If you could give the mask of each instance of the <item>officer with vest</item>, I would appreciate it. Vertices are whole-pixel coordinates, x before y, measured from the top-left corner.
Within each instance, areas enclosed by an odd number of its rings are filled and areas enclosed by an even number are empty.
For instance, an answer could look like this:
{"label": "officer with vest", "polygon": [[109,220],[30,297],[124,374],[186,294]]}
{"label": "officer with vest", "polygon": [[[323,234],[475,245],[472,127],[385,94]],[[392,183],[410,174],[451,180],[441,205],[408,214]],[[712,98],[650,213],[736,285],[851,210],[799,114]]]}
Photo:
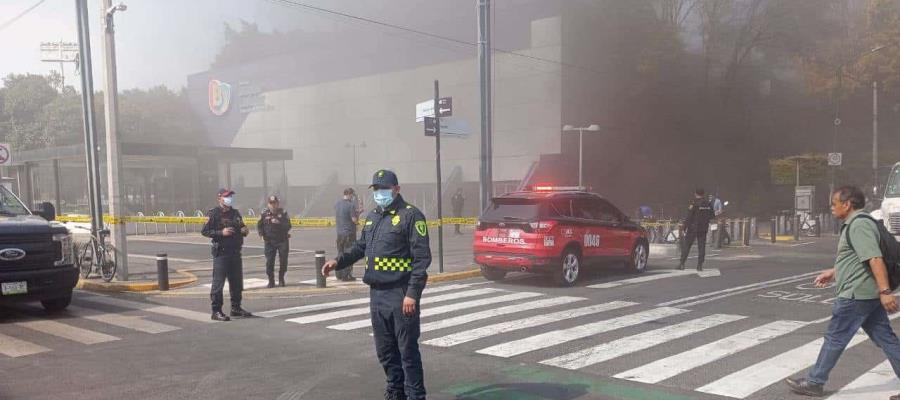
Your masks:
{"label": "officer with vest", "polygon": [[219,206],[208,211],[208,219],[202,230],[202,235],[212,239],[213,277],[210,295],[212,304],[212,320],[221,321],[230,321],[229,317],[223,313],[223,290],[226,278],[228,280],[230,292],[232,317],[252,317],[251,313],[241,308],[243,281],[241,250],[244,239],[250,231],[245,224],[239,211],[233,208],[235,191],[223,188],[218,191],[218,198]]}
{"label": "officer with vest", "polygon": [[390,170],[380,170],[375,173],[371,187],[377,208],[369,213],[363,224],[361,235],[350,250],[327,262],[321,270],[326,277],[333,270],[343,270],[365,256],[366,264],[363,282],[370,286],[370,310],[377,356],[386,374],[385,400],[418,400],[426,398],[422,362],[418,344],[420,333],[419,307],[421,295],[427,281],[427,269],[431,262],[431,254],[425,217],[418,209],[406,203],[401,195],[397,176]]}
{"label": "officer with vest", "polygon": [[264,239],[264,252],[266,260],[266,272],[268,279],[268,288],[272,288],[275,286],[274,275],[274,266],[277,253],[279,264],[279,286],[285,287],[285,276],[287,269],[289,250],[289,243],[291,224],[290,218],[286,211],[280,207],[280,201],[277,196],[273,195],[269,197],[267,202],[268,206],[261,214],[257,226],[258,233]]}
{"label": "officer with vest", "polygon": [[691,248],[696,239],[698,247],[698,258],[697,271],[702,271],[702,267],[705,260],[705,256],[706,238],[709,227],[710,220],[714,218],[713,208],[709,201],[705,199],[703,188],[695,190],[695,197],[689,205],[688,215],[682,226],[683,240],[681,259],[678,269],[683,271]]}

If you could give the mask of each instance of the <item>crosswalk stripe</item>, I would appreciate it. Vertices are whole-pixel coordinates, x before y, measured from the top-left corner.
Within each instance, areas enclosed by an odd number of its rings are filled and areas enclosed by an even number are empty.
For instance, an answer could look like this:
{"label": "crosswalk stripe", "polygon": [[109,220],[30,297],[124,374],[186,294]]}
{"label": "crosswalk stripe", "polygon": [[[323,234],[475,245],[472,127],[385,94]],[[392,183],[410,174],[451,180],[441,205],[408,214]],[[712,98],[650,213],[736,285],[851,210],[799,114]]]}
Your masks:
{"label": "crosswalk stripe", "polygon": [[617,358],[629,354],[646,349],[727,323],[747,318],[745,316],[722,314],[715,314],[665,327],[605,343],[579,351],[542,361],[541,364],[550,365],[573,370],[582,368]]}
{"label": "crosswalk stripe", "polygon": [[[342,310],[327,313],[317,314],[289,319],[285,321],[301,324],[306,324],[325,321],[368,314],[370,310],[368,306],[363,308],[358,308]],[[422,304],[428,304],[459,299],[472,297],[500,292],[500,289],[486,288],[469,290],[430,297],[423,297],[420,302]]]}
{"label": "crosswalk stripe", "polygon": [[111,325],[146,333],[153,334],[163,333],[177,330],[181,328],[173,326],[143,319],[142,317],[110,313],[103,313],[91,314],[89,310],[78,306],[70,305],[67,309],[68,314],[74,316]]}
{"label": "crosswalk stripe", "polygon": [[437,330],[495,317],[525,311],[536,310],[586,300],[586,298],[562,296],[522,303],[496,308],[474,313],[444,319],[423,324],[419,327],[421,332],[425,332]]}
{"label": "crosswalk stripe", "polygon": [[477,353],[507,358],[549,347],[599,334],[688,312],[688,310],[664,307],[660,307],[632,314],[582,325],[567,329],[563,329],[544,333],[514,341],[504,343],[478,350]]}
{"label": "crosswalk stripe", "polygon": [[[350,306],[365,304],[369,304],[369,297],[361,298],[332,302],[315,304],[293,307],[271,310],[257,313],[256,315],[267,318],[327,310]],[[426,297],[432,294],[466,288],[471,285],[466,284],[456,284],[452,285],[445,285],[432,288],[426,287],[424,294]]]}
{"label": "crosswalk stripe", "polygon": [[652,281],[662,279],[680,276],[693,275],[698,273],[695,271],[688,271],[674,270],[676,271],[671,271],[649,274],[645,276],[597,284],[586,286],[589,288],[600,289],[604,289]]}
{"label": "crosswalk stripe", "polygon": [[21,357],[49,351],[51,349],[35,344],[10,336],[0,334],[0,353],[9,357]]}
{"label": "crosswalk stripe", "polygon": [[51,320],[32,320],[30,321],[17,322],[16,325],[33,330],[88,345],[120,340],[120,338],[113,336],[80,328],[74,326]]}
{"label": "crosswalk stripe", "polygon": [[794,331],[808,324],[807,322],[797,321],[775,321],[765,325],[759,326],[693,349],[616,375],[613,377],[646,383],[657,383],[690,370],[763,343],[775,338]]}
{"label": "crosswalk stripe", "polygon": [[859,400],[886,399],[900,392],[900,383],[889,361],[885,361],[871,370],[866,372],[855,380],[845,386],[836,393],[828,398],[828,400]]}
{"label": "crosswalk stripe", "polygon": [[[428,308],[421,310],[420,317],[427,317],[444,314],[465,309],[518,300],[540,296],[540,293],[528,292],[518,292],[510,294],[464,302],[457,303],[434,308]],[[363,328],[371,326],[371,319],[365,319],[331,326],[327,328],[338,330],[351,330]]]}
{"label": "crosswalk stripe", "polygon": [[105,296],[92,296],[88,297],[82,297],[81,300],[96,303],[111,305],[118,307],[140,310],[153,313],[181,318],[204,323],[212,323],[217,321],[212,321],[209,314],[183,309],[166,306],[157,306],[152,304],[133,301]]}
{"label": "crosswalk stripe", "polygon": [[[743,369],[696,389],[701,392],[742,399],[798,372],[813,365],[825,339],[821,338]],[[858,333],[852,338],[847,347],[848,349],[867,340],[867,336]]]}
{"label": "crosswalk stripe", "polygon": [[636,305],[639,303],[622,301],[611,302],[535,316],[521,319],[484,326],[466,331],[456,333],[422,342],[426,344],[441,347],[449,347],[498,334],[539,326],[565,320]]}

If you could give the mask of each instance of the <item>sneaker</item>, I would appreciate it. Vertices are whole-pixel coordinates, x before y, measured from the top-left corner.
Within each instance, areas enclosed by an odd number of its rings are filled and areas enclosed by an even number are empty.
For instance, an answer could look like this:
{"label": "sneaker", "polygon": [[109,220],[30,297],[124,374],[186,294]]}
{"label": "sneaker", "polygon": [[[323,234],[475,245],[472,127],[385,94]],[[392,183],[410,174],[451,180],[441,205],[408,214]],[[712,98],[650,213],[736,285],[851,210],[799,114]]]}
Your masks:
{"label": "sneaker", "polygon": [[248,318],[253,316],[251,313],[245,310],[238,306],[239,307],[232,307],[231,311],[230,313],[232,317],[244,318]]}
{"label": "sneaker", "polygon": [[212,320],[217,321],[230,321],[230,318],[221,311],[217,311],[212,313],[211,318]]}
{"label": "sneaker", "polygon": [[789,378],[784,381],[790,388],[795,393],[808,396],[819,397],[824,397],[824,385],[809,382],[806,378],[801,378],[797,379]]}

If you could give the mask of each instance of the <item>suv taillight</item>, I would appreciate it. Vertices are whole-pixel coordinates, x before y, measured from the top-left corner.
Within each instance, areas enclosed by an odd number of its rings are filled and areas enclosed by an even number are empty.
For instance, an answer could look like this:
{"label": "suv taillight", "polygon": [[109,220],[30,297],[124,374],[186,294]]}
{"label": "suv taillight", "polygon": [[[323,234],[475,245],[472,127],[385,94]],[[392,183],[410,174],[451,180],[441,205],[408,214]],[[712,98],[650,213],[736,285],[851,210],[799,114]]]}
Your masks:
{"label": "suv taillight", "polygon": [[476,231],[479,231],[484,230],[484,226],[480,220],[477,220],[476,223]]}
{"label": "suv taillight", "polygon": [[550,233],[556,225],[556,221],[541,221],[537,222],[528,223],[533,233],[543,234]]}

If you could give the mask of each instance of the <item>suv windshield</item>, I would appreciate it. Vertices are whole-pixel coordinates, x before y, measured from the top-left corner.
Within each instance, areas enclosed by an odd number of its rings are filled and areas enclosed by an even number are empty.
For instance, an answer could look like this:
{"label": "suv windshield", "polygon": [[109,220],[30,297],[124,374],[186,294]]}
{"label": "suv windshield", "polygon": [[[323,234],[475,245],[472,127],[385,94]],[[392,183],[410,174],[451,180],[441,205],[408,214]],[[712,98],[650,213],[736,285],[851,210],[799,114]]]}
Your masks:
{"label": "suv windshield", "polygon": [[532,221],[538,219],[541,214],[541,201],[534,199],[503,198],[499,199],[494,199],[483,215],[481,219],[499,221],[507,220],[514,221]]}
{"label": "suv windshield", "polygon": [[893,169],[887,182],[887,186],[885,190],[885,197],[900,197],[900,166]]}
{"label": "suv windshield", "polygon": [[7,216],[30,215],[30,213],[24,205],[8,190],[4,187],[0,185],[0,216]]}

